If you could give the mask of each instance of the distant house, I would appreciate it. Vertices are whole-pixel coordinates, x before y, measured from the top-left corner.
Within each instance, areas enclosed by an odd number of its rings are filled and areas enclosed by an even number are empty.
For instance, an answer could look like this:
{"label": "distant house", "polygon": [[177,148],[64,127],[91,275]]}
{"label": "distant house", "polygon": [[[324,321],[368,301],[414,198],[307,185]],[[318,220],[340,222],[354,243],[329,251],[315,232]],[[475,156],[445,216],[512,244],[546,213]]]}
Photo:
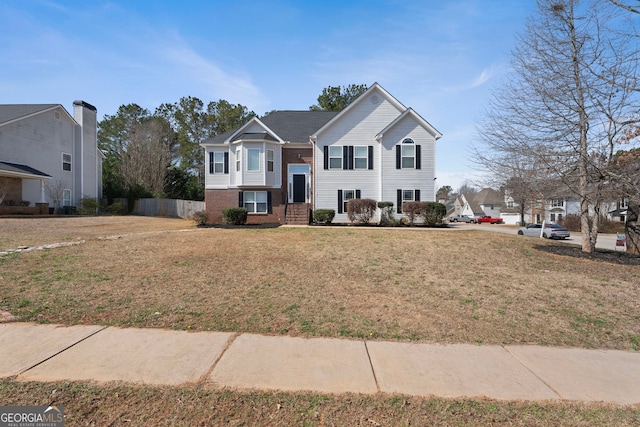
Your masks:
{"label": "distant house", "polygon": [[37,203],[53,205],[56,201],[62,206],[77,206],[81,198],[100,198],[102,194],[102,155],[97,146],[97,111],[95,107],[83,101],[74,101],[72,117],[61,104],[10,104],[0,105],[0,185],[3,189],[5,201],[21,202],[32,206]]}
{"label": "distant house", "polygon": [[275,111],[262,118],[253,118],[238,128],[203,143],[207,171],[205,183],[205,201],[210,223],[222,223],[222,209],[229,207],[245,207],[249,213],[248,223],[310,223],[310,213],[316,209],[333,209],[336,213],[334,223],[347,223],[347,202],[352,199],[363,198],[393,202],[397,217],[402,217],[402,203],[409,201],[434,201],[435,143],[442,136],[435,128],[412,109],[406,107],[376,83],[341,112],[307,111]]}
{"label": "distant house", "polygon": [[499,192],[490,188],[485,188],[474,194],[461,194],[457,196],[453,203],[453,210],[452,215],[466,215],[470,217],[478,217],[482,216],[501,217],[501,209],[504,202]]}

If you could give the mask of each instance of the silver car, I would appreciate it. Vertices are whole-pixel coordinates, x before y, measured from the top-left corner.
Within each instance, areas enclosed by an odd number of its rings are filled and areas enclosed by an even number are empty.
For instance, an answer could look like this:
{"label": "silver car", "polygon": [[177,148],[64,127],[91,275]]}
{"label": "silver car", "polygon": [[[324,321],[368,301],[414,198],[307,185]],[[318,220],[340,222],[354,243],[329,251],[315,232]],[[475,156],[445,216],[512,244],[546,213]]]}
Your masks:
{"label": "silver car", "polygon": [[532,224],[526,227],[518,228],[518,235],[523,235],[535,237],[540,237],[542,233],[542,238],[560,239],[564,239],[570,237],[570,232],[566,228],[556,224],[548,223],[545,226],[544,231],[542,231],[542,224]]}

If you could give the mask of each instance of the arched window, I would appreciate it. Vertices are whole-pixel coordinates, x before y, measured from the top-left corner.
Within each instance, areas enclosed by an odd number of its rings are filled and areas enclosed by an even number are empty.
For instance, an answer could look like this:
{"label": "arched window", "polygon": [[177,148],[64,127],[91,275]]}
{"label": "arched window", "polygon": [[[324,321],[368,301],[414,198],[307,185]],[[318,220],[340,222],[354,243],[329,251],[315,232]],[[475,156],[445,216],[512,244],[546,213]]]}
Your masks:
{"label": "arched window", "polygon": [[408,168],[415,168],[415,144],[412,138],[405,138],[402,142],[402,151],[401,166],[403,169]]}

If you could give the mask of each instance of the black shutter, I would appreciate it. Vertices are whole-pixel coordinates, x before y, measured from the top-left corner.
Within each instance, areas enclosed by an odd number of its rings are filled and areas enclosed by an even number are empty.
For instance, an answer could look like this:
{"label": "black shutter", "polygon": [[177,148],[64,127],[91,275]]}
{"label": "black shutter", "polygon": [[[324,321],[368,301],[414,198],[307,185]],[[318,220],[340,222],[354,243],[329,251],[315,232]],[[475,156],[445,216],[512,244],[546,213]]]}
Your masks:
{"label": "black shutter", "polygon": [[401,169],[401,147],[402,146],[398,145],[396,147],[396,169]]}
{"label": "black shutter", "polygon": [[348,159],[349,147],[347,146],[343,146],[343,170],[347,170],[349,165],[348,164]]}
{"label": "black shutter", "polygon": [[338,214],[342,214],[343,212],[343,201],[342,199],[343,195],[342,190],[338,190]]}
{"label": "black shutter", "polygon": [[226,152],[224,154],[224,173],[227,174],[229,173],[229,154],[230,153]]}
{"label": "black shutter", "polygon": [[239,191],[239,203],[238,201],[239,205],[240,208],[244,207],[243,196],[243,192],[241,191]]}
{"label": "black shutter", "polygon": [[214,173],[214,154],[213,152],[209,152],[209,173],[212,174]]}
{"label": "black shutter", "polygon": [[361,190],[355,190],[355,197],[356,199],[360,199],[361,197]]}
{"label": "black shutter", "polygon": [[415,156],[416,154],[415,165],[416,169],[421,169],[421,147],[420,145],[416,145],[415,148]]}
{"label": "black shutter", "polygon": [[349,146],[348,155],[348,161],[349,165],[348,169],[351,170],[355,169],[354,168],[354,146]]}
{"label": "black shutter", "polygon": [[324,146],[323,148],[324,154],[324,169],[327,170],[329,169],[329,148],[328,146]]}
{"label": "black shutter", "polygon": [[415,189],[414,191],[414,195],[415,201],[420,201],[420,189]]}
{"label": "black shutter", "polygon": [[402,213],[402,204],[403,198],[402,191],[403,190],[399,189],[397,191],[397,213]]}
{"label": "black shutter", "polygon": [[371,170],[374,168],[373,163],[373,146],[368,146],[368,169]]}
{"label": "black shutter", "polygon": [[269,214],[273,213],[272,210],[272,191],[267,191],[267,211]]}

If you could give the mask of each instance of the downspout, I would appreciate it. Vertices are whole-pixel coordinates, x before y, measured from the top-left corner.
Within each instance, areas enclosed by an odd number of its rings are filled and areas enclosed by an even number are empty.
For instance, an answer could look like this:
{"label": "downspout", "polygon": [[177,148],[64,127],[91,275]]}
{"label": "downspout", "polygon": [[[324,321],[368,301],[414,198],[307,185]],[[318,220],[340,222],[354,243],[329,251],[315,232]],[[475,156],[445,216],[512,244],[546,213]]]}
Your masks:
{"label": "downspout", "polygon": [[317,185],[315,174],[316,164],[316,147],[317,137],[313,136],[309,136],[309,140],[312,145],[312,162],[311,169],[312,193],[310,198],[312,215],[315,210],[316,189]]}
{"label": "downspout", "polygon": [[[384,202],[383,197],[383,170],[382,172],[383,167],[382,156],[383,152],[381,140],[383,136],[381,135],[375,137],[375,139],[378,144],[378,152],[377,161],[379,162],[378,173],[378,202]],[[382,210],[377,208],[376,211],[378,215],[378,222],[382,221]],[[375,169],[375,163],[374,166]]]}
{"label": "downspout", "polygon": [[46,203],[45,194],[45,186],[44,179],[40,179],[40,199],[39,203]]}

